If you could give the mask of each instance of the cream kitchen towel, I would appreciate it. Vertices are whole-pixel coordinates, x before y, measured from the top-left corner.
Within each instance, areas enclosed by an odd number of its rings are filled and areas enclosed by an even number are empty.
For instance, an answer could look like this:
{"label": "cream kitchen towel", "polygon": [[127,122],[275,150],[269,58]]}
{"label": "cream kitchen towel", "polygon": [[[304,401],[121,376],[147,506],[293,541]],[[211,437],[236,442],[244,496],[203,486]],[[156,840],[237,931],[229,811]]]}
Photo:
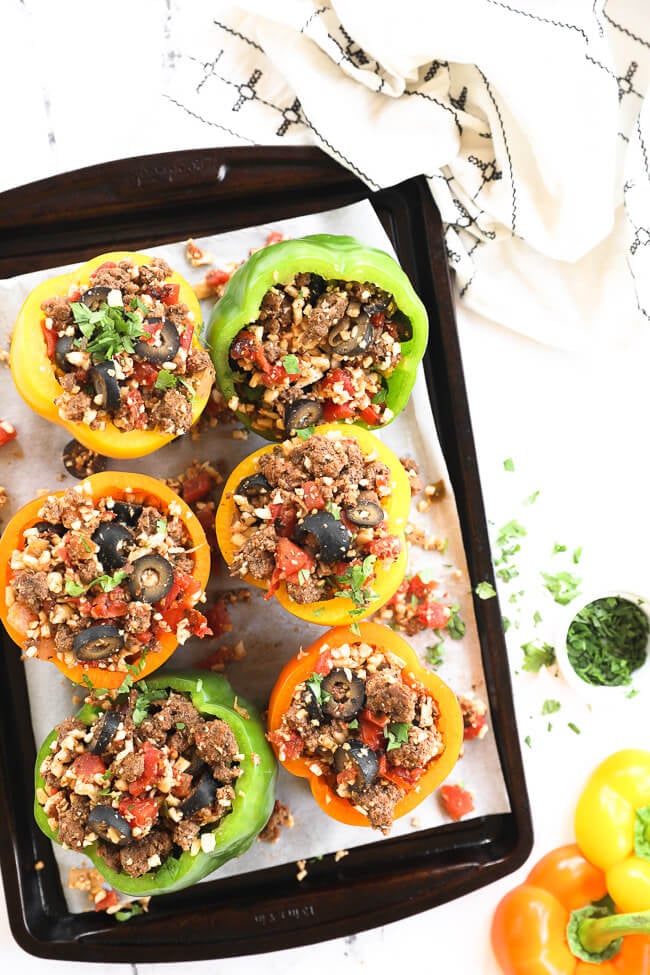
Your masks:
{"label": "cream kitchen towel", "polygon": [[175,52],[164,95],[202,145],[213,139],[234,144],[316,143],[374,188],[425,173],[445,222],[449,258],[462,300],[492,319],[540,341],[568,348],[601,341],[628,341],[650,318],[650,131],[644,98],[650,73],[650,6],[637,0],[533,0],[508,3],[497,0],[272,0],[242,0],[238,7],[216,2],[187,5],[178,1],[173,9],[172,30]]}

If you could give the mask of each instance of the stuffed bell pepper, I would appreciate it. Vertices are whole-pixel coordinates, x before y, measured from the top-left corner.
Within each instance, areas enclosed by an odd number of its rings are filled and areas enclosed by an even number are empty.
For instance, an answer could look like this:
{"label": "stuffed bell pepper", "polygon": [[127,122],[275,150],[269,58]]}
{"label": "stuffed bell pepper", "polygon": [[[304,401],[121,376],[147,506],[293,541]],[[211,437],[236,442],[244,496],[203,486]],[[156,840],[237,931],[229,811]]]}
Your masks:
{"label": "stuffed bell pepper", "polygon": [[210,343],[220,389],[244,425],[270,440],[280,440],[294,431],[323,422],[347,421],[373,428],[386,426],[406,405],[427,343],[428,323],[426,311],[404,272],[390,255],[347,236],[318,235],[275,243],[256,252],[233,274],[222,297],[214,307],[209,327]]}
{"label": "stuffed bell pepper", "polygon": [[209,547],[202,527],[185,502],[161,482],[142,474],[106,472],[89,477],[72,488],[33,500],[19,510],[9,522],[0,541],[0,616],[9,634],[23,650],[24,656],[51,660],[69,679],[111,689],[119,686],[130,669],[143,677],[158,668],[189,635],[204,636],[208,631],[206,619],[194,606],[202,598],[210,570]]}
{"label": "stuffed bell pepper", "polygon": [[35,818],[42,831],[52,840],[87,856],[112,887],[136,898],[173,892],[201,880],[228,860],[245,853],[266,824],[274,806],[276,764],[259,718],[250,704],[236,696],[224,676],[188,671],[161,675],[133,685],[128,692],[107,703],[90,697],[76,717],[65,719],[46,739],[37,756]]}
{"label": "stuffed bell pepper", "polygon": [[329,626],[355,621],[377,610],[395,593],[404,576],[407,554],[404,534],[410,505],[409,479],[396,456],[371,433],[334,424],[298,432],[294,438],[258,450],[236,467],[225,486],[216,521],[217,538],[231,574],[267,590],[267,599],[274,595],[285,608],[302,619]]}
{"label": "stuffed bell pepper", "polygon": [[10,363],[15,386],[31,408],[44,417],[65,427],[82,445],[102,455],[119,458],[138,457],[154,451],[189,429],[206,406],[215,374],[211,360],[199,341],[201,310],[191,287],[161,259],[133,253],[114,253],[99,256],[74,271],[40,284],[26,299],[13,330]]}
{"label": "stuffed bell pepper", "polygon": [[620,906],[608,898],[605,874],[583,858],[577,845],[570,844],[551,851],[536,864],[524,882],[506,894],[499,903],[493,918],[491,936],[494,953],[504,975],[650,975],[650,914],[617,914]]}
{"label": "stuffed bell pepper", "polygon": [[459,757],[463,736],[463,721],[457,697],[439,677],[423,667],[413,649],[395,632],[379,624],[361,623],[357,632],[343,626],[329,631],[285,666],[272,692],[268,711],[268,736],[282,765],[291,773],[307,779],[317,803],[326,814],[343,823],[374,828],[388,834],[394,821],[414,809],[444,781]]}

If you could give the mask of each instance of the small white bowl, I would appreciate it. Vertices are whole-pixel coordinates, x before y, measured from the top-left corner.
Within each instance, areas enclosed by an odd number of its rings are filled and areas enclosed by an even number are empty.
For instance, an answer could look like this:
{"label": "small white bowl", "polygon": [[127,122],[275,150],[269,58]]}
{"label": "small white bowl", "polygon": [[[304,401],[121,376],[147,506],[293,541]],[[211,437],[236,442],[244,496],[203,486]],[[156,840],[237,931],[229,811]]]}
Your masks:
{"label": "small white bowl", "polygon": [[567,684],[594,703],[603,701],[606,697],[611,703],[613,697],[624,697],[648,684],[650,672],[650,631],[646,649],[646,658],[639,668],[631,672],[631,683],[623,685],[595,685],[586,681],[576,673],[569,659],[567,648],[567,637],[571,624],[578,613],[593,602],[603,598],[617,597],[628,601],[639,608],[647,616],[650,625],[650,602],[645,598],[628,590],[617,590],[594,591],[569,604],[562,618],[555,647],[556,657],[559,670]]}

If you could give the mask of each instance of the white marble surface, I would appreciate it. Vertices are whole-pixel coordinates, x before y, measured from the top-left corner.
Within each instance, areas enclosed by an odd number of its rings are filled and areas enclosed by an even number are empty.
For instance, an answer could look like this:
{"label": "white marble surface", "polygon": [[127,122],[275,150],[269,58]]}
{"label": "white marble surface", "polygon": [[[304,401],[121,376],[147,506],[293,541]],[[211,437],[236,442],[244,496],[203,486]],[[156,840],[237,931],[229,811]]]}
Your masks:
{"label": "white marble surface", "polygon": [[[620,276],[621,296],[617,324],[573,352],[560,352],[509,332],[458,307],[459,328],[487,514],[493,526],[517,517],[528,527],[519,558],[520,579],[499,590],[504,610],[515,622],[508,634],[518,725],[533,813],[536,846],[528,865],[554,846],[572,839],[572,809],[589,770],[614,748],[644,743],[640,730],[649,691],[619,703],[618,712],[590,706],[551,671],[533,675],[521,672],[521,644],[535,636],[555,643],[563,620],[541,591],[539,570],[556,571],[567,566],[550,553],[557,542],[585,550],[578,570],[588,585],[632,588],[647,596],[650,588],[639,567],[648,548],[646,427],[650,408],[650,385],[647,381],[650,334],[636,319],[622,258],[606,265],[590,264],[591,279],[578,282],[586,288],[595,287],[601,275]],[[0,59],[0,120],[4,137],[0,159],[0,189],[87,164],[128,155],[197,146],[196,127],[164,97],[166,73],[174,69],[174,39],[168,31],[171,0],[113,1],[110,7],[76,0],[3,0],[3,55]],[[299,948],[266,956],[166,966],[166,972],[249,974],[263,968],[270,975],[303,970],[382,973],[422,963],[441,973],[498,975],[489,944],[490,917],[500,896],[527,872],[522,871],[459,900],[389,926],[311,948]],[[0,914],[0,963],[29,975],[47,968],[52,974],[69,970],[67,963],[45,962],[25,955],[12,940],[3,904]],[[130,969],[146,975],[157,965],[86,965],[97,973]],[[228,145],[226,133],[207,127],[201,145]],[[562,708],[550,720],[540,713],[546,698],[559,699]],[[122,112],[136,87],[141,114]],[[515,471],[504,471],[504,459],[514,458]],[[524,590],[516,605],[509,606],[509,595]],[[538,490],[536,504],[525,507],[524,500]],[[539,610],[544,618],[535,628],[532,615]]]}

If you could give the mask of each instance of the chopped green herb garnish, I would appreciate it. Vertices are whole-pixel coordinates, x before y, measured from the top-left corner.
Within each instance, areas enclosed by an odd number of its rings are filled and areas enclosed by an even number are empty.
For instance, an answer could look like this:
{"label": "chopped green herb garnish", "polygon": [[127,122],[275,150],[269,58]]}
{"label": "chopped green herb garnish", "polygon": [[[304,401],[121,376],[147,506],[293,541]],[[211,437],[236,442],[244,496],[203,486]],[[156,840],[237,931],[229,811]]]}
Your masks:
{"label": "chopped green herb garnish", "polygon": [[555,543],[553,547],[552,554],[556,554],[566,552],[567,546],[563,544],[559,543]]}
{"label": "chopped green herb garnish", "polygon": [[503,465],[505,471],[512,472],[516,469],[512,458],[508,458],[504,460]]}
{"label": "chopped green herb garnish", "polygon": [[93,311],[83,303],[73,301],[70,306],[75,322],[84,338],[75,342],[78,347],[85,347],[95,362],[113,358],[121,352],[132,354],[134,350],[134,342],[148,333],[142,328],[142,320],[135,312],[126,310],[121,306],[110,306],[103,302],[97,311]]}
{"label": "chopped green herb garnish", "polygon": [[285,370],[288,375],[295,375],[299,373],[300,369],[299,361],[296,355],[288,354],[283,357],[282,362]]}
{"label": "chopped green herb garnish", "polygon": [[375,595],[374,591],[367,586],[368,580],[373,576],[376,559],[376,555],[367,555],[361,564],[351,564],[343,575],[335,577],[341,585],[340,595],[348,595],[359,609],[352,611],[354,615],[359,615],[359,610],[363,611]]}
{"label": "chopped green herb garnish", "polygon": [[134,902],[127,907],[116,912],[114,915],[117,921],[125,922],[136,916],[140,915],[144,913],[144,908],[138,903]]}
{"label": "chopped green herb garnish", "polygon": [[581,734],[581,733],[580,729],[572,722],[568,722],[568,727],[576,734]]}
{"label": "chopped green herb garnish", "polygon": [[520,646],[525,658],[522,667],[523,670],[533,673],[538,673],[542,667],[550,667],[555,661],[555,651],[553,647],[544,641],[541,646],[534,642],[528,642]]}
{"label": "chopped green herb garnish", "polygon": [[83,585],[74,581],[74,580],[67,579],[65,582],[65,593],[73,597],[77,597],[81,595],[86,592],[86,587]]}
{"label": "chopped green herb garnish", "polygon": [[512,566],[507,566],[509,567],[498,568],[495,574],[501,579],[505,582],[510,582],[514,578],[519,577],[519,571],[516,567]]}
{"label": "chopped green herb garnish", "polygon": [[461,639],[464,635],[466,631],[466,625],[459,615],[459,607],[457,603],[448,608],[450,608],[450,616],[447,624],[446,631],[452,639]]}
{"label": "chopped green herb garnish", "polygon": [[341,509],[339,505],[334,502],[330,500],[326,502],[325,508],[336,520],[340,520],[341,516]]}
{"label": "chopped green herb garnish", "polygon": [[503,546],[508,542],[515,538],[526,536],[527,532],[524,526],[522,526],[515,518],[507,523],[499,530],[496,541],[499,546]]}
{"label": "chopped green herb garnish", "polygon": [[299,583],[304,586],[309,581],[311,573],[308,569],[302,568],[297,573]]}
{"label": "chopped green herb garnish", "polygon": [[511,625],[511,620],[507,617],[504,616],[502,617],[504,633],[506,633],[509,629],[512,624]]}
{"label": "chopped green herb garnish", "polygon": [[387,740],[386,752],[400,747],[403,744],[408,742],[410,724],[401,722],[392,722],[384,727],[384,736]]}
{"label": "chopped green herb garnish", "polygon": [[355,621],[351,624],[349,628],[355,635],[360,636],[361,634],[359,623]]}
{"label": "chopped green herb garnish", "polygon": [[533,622],[536,627],[542,620],[542,617],[539,611],[535,611],[533,615]]}
{"label": "chopped green herb garnish", "polygon": [[444,641],[442,639],[437,643],[426,647],[426,659],[428,664],[434,669],[441,665],[444,661]]}
{"label": "chopped green herb garnish", "polygon": [[569,626],[566,643],[568,659],[577,675],[588,684],[599,686],[630,685],[633,673],[646,661],[650,625],[646,612],[626,598],[618,596],[601,597],[590,603],[578,612]]}
{"label": "chopped green herb garnish", "polygon": [[551,594],[556,602],[561,605],[566,605],[579,595],[579,588],[582,580],[568,572],[564,571],[555,574],[541,573],[545,583],[545,587]]}
{"label": "chopped green herb garnish", "polygon": [[164,369],[160,369],[157,377],[154,383],[154,388],[165,391],[183,385],[191,393],[195,392],[192,387],[182,376],[179,376],[169,370]]}
{"label": "chopped green herb garnish", "polygon": [[572,554],[572,560],[574,564],[578,565],[582,555],[583,549],[580,545],[580,547],[575,548]]}
{"label": "chopped green herb garnish", "polygon": [[306,682],[306,686],[311,692],[318,704],[321,704],[329,700],[331,696],[327,691],[322,689],[321,685],[324,675],[313,673]]}
{"label": "chopped green herb garnish", "polygon": [[524,503],[528,505],[535,503],[540,494],[540,490],[536,490],[526,499]]}
{"label": "chopped green herb garnish", "polygon": [[307,427],[295,430],[295,435],[302,440],[306,440],[313,434],[316,426],[312,425]]}
{"label": "chopped green herb garnish", "polygon": [[417,577],[425,584],[433,582],[436,578],[436,574],[432,567],[425,567],[417,571]]}
{"label": "chopped green herb garnish", "polygon": [[496,596],[496,591],[489,581],[480,581],[475,587],[474,591],[480,599],[484,600],[492,598]]}
{"label": "chopped green herb garnish", "polygon": [[542,715],[547,715],[555,713],[560,710],[561,705],[558,700],[550,699],[546,699],[543,704],[541,711]]}
{"label": "chopped green herb garnish", "polygon": [[371,399],[371,405],[380,405],[386,402],[387,396],[386,389],[382,387],[378,391]]}
{"label": "chopped green herb garnish", "polygon": [[104,592],[112,592],[127,576],[127,572],[118,569],[113,575],[103,575],[96,578],[89,583],[88,588],[90,588],[95,585],[99,585]]}
{"label": "chopped green herb garnish", "polygon": [[354,718],[348,722],[348,727],[351,729],[356,729],[359,727],[359,723],[357,718]]}
{"label": "chopped green herb garnish", "polygon": [[156,521],[156,530],[157,534],[161,534],[162,535],[166,534],[167,526],[167,518],[161,518]]}
{"label": "chopped green herb garnish", "polygon": [[531,738],[529,735],[524,738],[524,742],[529,748],[532,747],[532,743]]}
{"label": "chopped green herb garnish", "polygon": [[187,727],[185,723],[181,721],[177,721],[175,724],[176,729],[179,730],[183,730]]}

